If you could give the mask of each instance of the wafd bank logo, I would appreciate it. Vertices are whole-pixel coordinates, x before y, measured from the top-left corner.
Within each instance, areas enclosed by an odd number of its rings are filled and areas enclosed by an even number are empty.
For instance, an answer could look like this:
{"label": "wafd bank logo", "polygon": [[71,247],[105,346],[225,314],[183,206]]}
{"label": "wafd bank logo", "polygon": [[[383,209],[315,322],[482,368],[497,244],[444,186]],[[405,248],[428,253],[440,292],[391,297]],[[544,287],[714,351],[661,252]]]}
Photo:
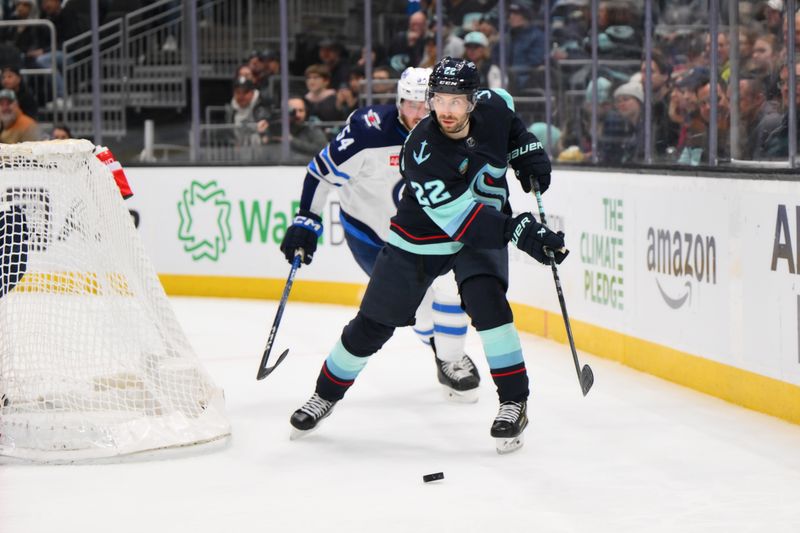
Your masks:
{"label": "wafd bank logo", "polygon": [[693,292],[696,292],[699,284],[716,284],[717,260],[716,239],[712,236],[674,230],[649,227],[647,231],[647,270],[655,275],[655,283],[661,297],[670,308],[678,309],[686,305],[691,305]]}
{"label": "wafd bank logo", "polygon": [[182,192],[182,199],[178,203],[178,209],[180,220],[178,236],[183,245],[183,250],[190,255],[194,261],[199,261],[205,258],[211,261],[218,261],[221,255],[225,253],[232,236],[230,221],[231,211],[231,202],[227,199],[225,190],[219,187],[215,180],[204,184],[194,180],[189,187]]}

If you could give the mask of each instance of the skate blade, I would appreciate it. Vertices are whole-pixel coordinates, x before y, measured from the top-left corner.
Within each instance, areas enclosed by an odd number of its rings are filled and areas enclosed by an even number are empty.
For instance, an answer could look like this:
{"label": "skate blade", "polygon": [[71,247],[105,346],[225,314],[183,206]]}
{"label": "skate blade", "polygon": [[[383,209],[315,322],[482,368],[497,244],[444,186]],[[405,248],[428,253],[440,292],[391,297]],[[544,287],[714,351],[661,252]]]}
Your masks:
{"label": "skate blade", "polygon": [[444,385],[442,385],[446,398],[455,403],[476,403],[479,398],[479,389],[477,388],[464,391],[458,391]]}
{"label": "skate blade", "polygon": [[496,438],[496,450],[498,454],[506,454],[511,453],[517,450],[522,447],[524,443],[524,439],[523,434],[518,435],[518,436],[510,438]]}
{"label": "skate blade", "polygon": [[314,432],[319,427],[319,423],[315,427],[308,430],[302,430],[292,427],[289,437],[290,441],[298,440],[303,438]]}

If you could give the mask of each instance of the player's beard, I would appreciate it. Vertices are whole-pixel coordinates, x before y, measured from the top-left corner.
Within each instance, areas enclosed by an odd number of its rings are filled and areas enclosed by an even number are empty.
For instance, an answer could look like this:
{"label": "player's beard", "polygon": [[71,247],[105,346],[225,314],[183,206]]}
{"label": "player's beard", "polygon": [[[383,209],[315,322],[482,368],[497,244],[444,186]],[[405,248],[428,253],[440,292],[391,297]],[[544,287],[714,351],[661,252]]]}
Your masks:
{"label": "player's beard", "polygon": [[[458,120],[455,116],[446,114],[446,115],[437,114],[439,125],[443,132],[448,135],[454,135],[462,132],[468,125],[469,119],[469,115],[468,113],[463,116],[461,120]],[[448,125],[443,122],[443,120],[452,121],[456,121]]]}

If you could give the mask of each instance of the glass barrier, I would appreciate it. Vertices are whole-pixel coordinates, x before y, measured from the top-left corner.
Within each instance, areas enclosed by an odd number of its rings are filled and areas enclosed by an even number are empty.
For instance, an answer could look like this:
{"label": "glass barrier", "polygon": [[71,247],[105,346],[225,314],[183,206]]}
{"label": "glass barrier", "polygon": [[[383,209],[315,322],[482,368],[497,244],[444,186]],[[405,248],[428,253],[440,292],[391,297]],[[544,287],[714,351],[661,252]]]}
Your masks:
{"label": "glass barrier", "polygon": [[[547,146],[555,162],[607,166],[665,165],[669,166],[792,167],[797,154],[797,83],[796,48],[800,35],[794,0],[735,1],[731,0],[512,0],[419,2],[395,0],[380,3],[350,0],[134,0],[104,4],[98,31],[58,37],[58,96],[30,77],[42,109],[57,111],[75,136],[108,139],[124,162],[194,161],[200,163],[305,163],[340,131],[350,113],[359,106],[396,103],[397,80],[406,66],[429,67],[446,54],[474,61],[486,88],[506,88],[514,97],[518,113]],[[99,85],[100,132],[94,130],[92,94]],[[92,35],[101,38],[100,58],[91,56]],[[92,83],[93,61],[101,61],[100,84]],[[27,51],[15,50],[28,60],[21,72],[33,67]],[[7,34],[6,43],[14,52],[14,33]]]}

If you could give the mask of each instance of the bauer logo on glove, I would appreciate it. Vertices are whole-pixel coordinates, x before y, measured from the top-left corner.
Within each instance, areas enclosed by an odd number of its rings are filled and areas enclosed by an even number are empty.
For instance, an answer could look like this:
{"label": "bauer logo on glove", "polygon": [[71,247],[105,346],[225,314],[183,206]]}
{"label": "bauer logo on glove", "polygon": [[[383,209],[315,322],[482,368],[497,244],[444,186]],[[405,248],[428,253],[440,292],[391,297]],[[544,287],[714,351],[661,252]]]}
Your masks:
{"label": "bauer logo on glove", "polygon": [[509,220],[507,234],[510,234],[510,240],[521,250],[543,264],[549,264],[551,252],[558,265],[565,259],[569,252],[565,247],[563,232],[554,232],[536,221],[531,213],[524,213]]}

